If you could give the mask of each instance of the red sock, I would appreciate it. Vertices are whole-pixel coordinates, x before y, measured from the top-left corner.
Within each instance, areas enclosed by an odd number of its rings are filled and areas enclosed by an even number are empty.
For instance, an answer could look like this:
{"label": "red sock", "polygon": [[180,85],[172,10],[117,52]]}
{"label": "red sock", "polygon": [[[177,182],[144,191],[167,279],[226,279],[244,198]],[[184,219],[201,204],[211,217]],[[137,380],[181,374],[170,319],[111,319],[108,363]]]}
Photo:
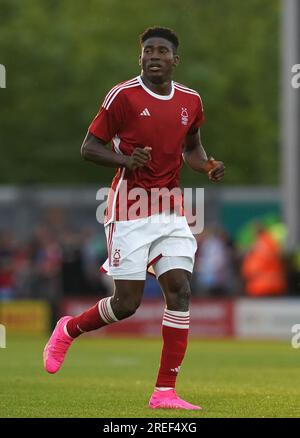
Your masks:
{"label": "red sock", "polygon": [[77,337],[84,332],[87,332],[98,329],[108,324],[118,321],[113,312],[110,302],[112,297],[108,297],[101,300],[94,306],[81,314],[73,318],[67,322],[66,327],[68,334],[73,338]]}
{"label": "red sock", "polygon": [[189,312],[172,311],[165,309],[162,325],[163,347],[161,357],[160,367],[156,383],[156,387],[168,387],[175,388],[176,379],[187,348],[189,327]]}

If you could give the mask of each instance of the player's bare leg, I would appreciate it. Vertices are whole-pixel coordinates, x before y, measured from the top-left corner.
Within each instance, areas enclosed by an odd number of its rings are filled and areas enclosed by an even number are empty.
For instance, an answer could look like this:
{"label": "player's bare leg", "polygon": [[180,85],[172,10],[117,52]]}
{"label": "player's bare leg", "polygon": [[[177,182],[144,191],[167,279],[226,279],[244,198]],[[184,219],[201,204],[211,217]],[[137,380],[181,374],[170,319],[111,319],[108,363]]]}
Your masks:
{"label": "player's bare leg", "polygon": [[166,303],[166,307],[163,319],[162,331],[163,337],[163,346],[160,367],[158,374],[155,390],[150,399],[149,403],[149,407],[155,409],[159,408],[196,410],[201,409],[201,407],[193,405],[179,398],[175,390],[176,379],[187,348],[189,325],[189,302],[191,293],[190,286],[190,282],[191,274],[183,269],[173,269],[166,272],[159,277],[159,282],[164,294]]}
{"label": "player's bare leg", "polygon": [[143,295],[144,285],[144,280],[115,280],[115,291],[113,296],[100,300],[97,304],[80,315],[75,317],[66,316],[61,318],[58,322],[49,340],[44,349],[43,357],[46,371],[50,373],[56,373],[61,367],[64,361],[65,356],[74,339],[83,333],[98,329],[109,324],[119,321],[133,315],[139,306]]}

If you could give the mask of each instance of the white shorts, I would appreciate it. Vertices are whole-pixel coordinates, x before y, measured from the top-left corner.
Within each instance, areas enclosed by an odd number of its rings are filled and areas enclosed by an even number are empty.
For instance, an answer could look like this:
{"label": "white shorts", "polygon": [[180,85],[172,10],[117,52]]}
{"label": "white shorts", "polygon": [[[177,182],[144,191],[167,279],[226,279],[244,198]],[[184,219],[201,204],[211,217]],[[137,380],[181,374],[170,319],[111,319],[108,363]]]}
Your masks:
{"label": "white shorts", "polygon": [[101,271],[105,272],[116,280],[121,279],[145,280],[147,271],[157,276],[157,278],[165,272],[172,269],[184,269],[190,272],[193,272],[194,258],[197,247],[196,241],[189,228],[185,216],[178,216],[173,213],[169,215],[162,213],[148,217],[129,221],[121,221],[111,222],[105,229],[107,240],[108,258],[101,268]]}

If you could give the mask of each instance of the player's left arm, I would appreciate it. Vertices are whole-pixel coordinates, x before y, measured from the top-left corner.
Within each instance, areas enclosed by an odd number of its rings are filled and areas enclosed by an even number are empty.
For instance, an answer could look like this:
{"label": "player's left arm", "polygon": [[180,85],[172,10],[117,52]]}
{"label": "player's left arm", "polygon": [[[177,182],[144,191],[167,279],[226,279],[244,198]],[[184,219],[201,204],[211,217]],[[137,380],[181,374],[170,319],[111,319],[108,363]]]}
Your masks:
{"label": "player's left arm", "polygon": [[183,153],[183,158],[185,162],[189,167],[198,172],[205,173],[208,175],[209,180],[216,182],[220,181],[224,177],[225,171],[225,167],[223,162],[218,161],[211,157],[208,157],[203,146],[201,142],[200,129],[198,129],[195,133],[187,135],[185,141]]}

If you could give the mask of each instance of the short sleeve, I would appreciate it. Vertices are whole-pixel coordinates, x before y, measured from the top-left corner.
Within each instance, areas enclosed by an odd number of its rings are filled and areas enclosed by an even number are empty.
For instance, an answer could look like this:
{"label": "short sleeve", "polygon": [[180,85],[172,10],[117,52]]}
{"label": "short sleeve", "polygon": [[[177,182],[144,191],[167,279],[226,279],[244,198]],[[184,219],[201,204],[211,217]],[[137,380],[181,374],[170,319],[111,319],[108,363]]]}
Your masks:
{"label": "short sleeve", "polygon": [[191,126],[188,132],[189,135],[196,133],[199,128],[204,122],[205,118],[204,113],[203,104],[200,96],[199,95],[198,102],[195,117]]}
{"label": "short sleeve", "polygon": [[89,127],[89,132],[107,143],[109,143],[112,139],[121,129],[124,122],[122,107],[122,99],[120,93],[116,96],[112,95],[110,99],[110,93],[108,93],[101,106],[99,111],[93,120]]}

